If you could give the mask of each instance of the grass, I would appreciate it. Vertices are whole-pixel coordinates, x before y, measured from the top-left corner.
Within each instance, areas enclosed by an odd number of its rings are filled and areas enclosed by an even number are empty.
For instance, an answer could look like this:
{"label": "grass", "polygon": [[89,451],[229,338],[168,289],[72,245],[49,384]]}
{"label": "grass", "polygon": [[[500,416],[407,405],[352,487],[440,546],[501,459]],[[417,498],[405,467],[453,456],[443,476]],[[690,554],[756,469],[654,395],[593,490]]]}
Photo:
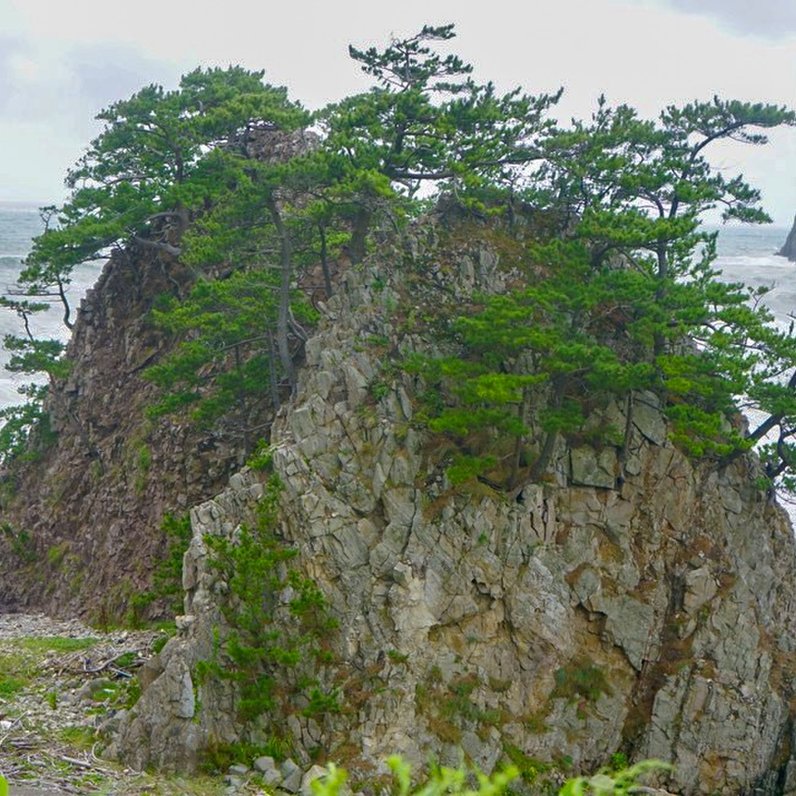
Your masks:
{"label": "grass", "polygon": [[93,746],[97,739],[96,731],[92,728],[87,726],[73,726],[63,728],[59,733],[60,740],[67,744],[73,748],[83,750],[90,750]]}
{"label": "grass", "polygon": [[595,665],[590,661],[585,659],[580,659],[571,662],[566,666],[560,668],[554,673],[555,687],[551,694],[551,698],[564,698],[571,702],[582,698],[590,702],[596,702],[602,694],[611,694],[612,690],[608,682],[605,671],[602,667]]}
{"label": "grass", "polygon": [[[79,723],[49,730],[39,726],[34,732],[47,732],[48,739],[41,751],[22,750],[17,756],[11,746],[7,751],[19,765],[17,777],[35,776],[47,778],[54,776],[69,782],[75,792],[125,796],[139,796],[143,793],[153,796],[213,796],[221,792],[223,787],[218,776],[205,776],[184,778],[158,774],[133,774],[110,762],[103,761],[102,770],[84,771],[59,758],[59,753],[79,759],[94,747],[98,739],[95,729],[88,724],[91,714],[105,715],[109,708],[129,707],[141,692],[136,677],[129,680],[106,681],[94,696],[95,701],[92,707],[85,705],[86,726]],[[0,657],[0,712],[12,717],[19,714],[14,700],[21,694],[32,693],[52,708],[59,708],[59,694],[53,685],[49,664],[54,655],[72,653],[95,646],[101,640],[89,637],[79,638],[49,636],[44,637],[12,639],[4,642]],[[120,660],[127,663],[131,654]],[[1,785],[0,796],[5,796]]]}
{"label": "grass", "polygon": [[53,636],[51,637],[38,637],[22,639],[19,644],[21,648],[35,652],[60,652],[67,653],[87,649],[96,645],[98,639],[91,637],[78,638]]}
{"label": "grass", "polygon": [[7,675],[0,673],[0,699],[7,699],[13,696],[27,686],[29,682],[29,680]]}
{"label": "grass", "polygon": [[8,699],[28,685],[36,674],[36,669],[29,657],[20,652],[7,652],[0,655],[0,698]]}
{"label": "grass", "polygon": [[42,656],[54,652],[64,654],[93,647],[98,641],[94,638],[77,638],[52,636],[18,639],[6,645],[0,656],[0,699],[7,700],[31,684],[41,672]]}

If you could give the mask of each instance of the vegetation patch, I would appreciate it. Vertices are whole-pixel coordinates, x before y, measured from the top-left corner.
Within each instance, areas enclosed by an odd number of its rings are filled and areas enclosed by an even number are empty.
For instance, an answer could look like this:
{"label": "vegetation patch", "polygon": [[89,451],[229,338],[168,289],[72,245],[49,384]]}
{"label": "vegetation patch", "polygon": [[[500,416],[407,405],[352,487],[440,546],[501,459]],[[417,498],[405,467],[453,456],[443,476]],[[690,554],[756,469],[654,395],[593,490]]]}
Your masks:
{"label": "vegetation patch", "polygon": [[47,652],[47,651],[67,653],[91,648],[98,643],[98,639],[94,637],[76,638],[70,637],[50,636],[48,637],[34,637],[23,639],[19,642],[19,646],[33,652]]}
{"label": "vegetation patch", "polygon": [[446,684],[438,667],[432,667],[427,677],[415,687],[415,701],[418,712],[425,717],[429,731],[448,744],[459,744],[464,729],[471,729],[480,735],[484,735],[490,727],[501,726],[506,720],[505,712],[496,708],[482,708],[474,696],[476,691],[482,684],[479,677],[474,673],[461,674]]}
{"label": "vegetation patch", "polygon": [[133,627],[141,627],[149,610],[156,604],[161,604],[166,614],[172,616],[182,613],[183,607],[182,567],[184,554],[190,544],[192,533],[189,514],[178,516],[166,512],[161,523],[161,532],[164,538],[164,551],[156,563],[152,577],[152,585],[149,590],[132,594],[129,599],[125,616],[126,623]]}
{"label": "vegetation patch", "polygon": [[609,695],[613,693],[604,669],[587,659],[578,659],[556,670],[554,677],[555,686],[551,694],[551,699],[562,698],[571,703],[578,703],[578,712],[581,716],[587,704],[597,702],[602,695]]}
{"label": "vegetation patch", "polygon": [[241,719],[247,722],[277,709],[280,717],[299,710],[304,716],[317,716],[341,712],[338,689],[323,685],[322,671],[332,663],[331,635],[337,624],[319,587],[291,565],[298,552],[277,538],[275,531],[278,498],[281,487],[277,478],[272,475],[258,508],[256,523],[251,527],[242,527],[234,539],[205,537],[211,552],[211,564],[219,581],[226,584],[229,592],[222,609],[230,630],[224,638],[218,637],[218,652],[213,660],[200,662],[197,672],[201,680],[211,676],[235,681],[239,688],[238,712]]}
{"label": "vegetation patch", "polygon": [[[0,698],[7,699],[25,688],[29,684],[29,680],[11,675],[0,673]],[[0,661],[0,666],[2,666],[2,661]]]}

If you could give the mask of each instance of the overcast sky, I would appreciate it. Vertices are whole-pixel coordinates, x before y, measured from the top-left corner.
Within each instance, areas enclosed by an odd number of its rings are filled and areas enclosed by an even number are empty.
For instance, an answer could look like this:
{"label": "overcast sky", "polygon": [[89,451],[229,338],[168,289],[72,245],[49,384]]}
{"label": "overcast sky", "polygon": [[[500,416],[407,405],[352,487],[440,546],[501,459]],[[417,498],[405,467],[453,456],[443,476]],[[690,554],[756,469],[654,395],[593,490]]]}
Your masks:
{"label": "overcast sky", "polygon": [[[391,35],[410,35],[426,24],[457,23],[456,51],[476,65],[476,76],[506,89],[519,85],[531,93],[566,88],[556,117],[588,116],[600,92],[613,102],[627,102],[654,116],[662,106],[714,96],[796,105],[796,0],[492,0],[486,3],[469,0],[304,0],[292,3],[263,0],[0,0],[0,199],[46,203],[63,199],[62,176],[98,129],[92,119],[99,109],[153,81],[171,88],[182,73],[198,66],[239,64],[252,69],[265,69],[268,82],[287,85],[293,97],[314,108],[369,85],[346,56],[348,43],[385,45]],[[789,225],[796,210],[796,128],[775,131],[767,148],[725,146],[715,156],[715,164],[729,173],[741,172],[764,191],[765,205],[778,224]]]}

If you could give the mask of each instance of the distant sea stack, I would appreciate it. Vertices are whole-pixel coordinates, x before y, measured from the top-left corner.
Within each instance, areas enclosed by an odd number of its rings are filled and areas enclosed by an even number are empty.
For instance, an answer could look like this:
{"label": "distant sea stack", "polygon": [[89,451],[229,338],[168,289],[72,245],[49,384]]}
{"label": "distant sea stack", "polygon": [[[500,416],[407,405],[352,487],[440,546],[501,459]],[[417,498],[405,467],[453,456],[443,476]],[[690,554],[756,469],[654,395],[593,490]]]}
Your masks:
{"label": "distant sea stack", "polygon": [[794,219],[794,223],[784,245],[778,254],[787,258],[792,261],[796,261],[796,216]]}

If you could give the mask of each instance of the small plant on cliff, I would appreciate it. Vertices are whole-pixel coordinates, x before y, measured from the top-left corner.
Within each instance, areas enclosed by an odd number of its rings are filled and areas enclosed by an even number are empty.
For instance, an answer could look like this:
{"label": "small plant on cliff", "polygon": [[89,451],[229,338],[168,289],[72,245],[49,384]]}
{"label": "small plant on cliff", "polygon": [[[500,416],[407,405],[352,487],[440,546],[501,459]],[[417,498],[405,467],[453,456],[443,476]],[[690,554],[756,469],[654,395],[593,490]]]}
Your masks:
{"label": "small plant on cliff", "polygon": [[183,607],[182,568],[183,558],[191,539],[190,515],[186,514],[181,516],[166,513],[162,520],[160,529],[164,539],[164,550],[154,569],[151,588],[147,591],[133,595],[130,599],[126,620],[133,626],[138,626],[142,623],[147,611],[154,603],[159,602],[163,604],[168,615],[181,614]]}
{"label": "small plant on cliff", "polygon": [[257,522],[251,527],[241,527],[232,539],[212,536],[205,537],[217,577],[227,585],[229,592],[222,609],[230,629],[225,638],[219,640],[219,658],[202,663],[201,674],[233,679],[240,686],[239,715],[249,721],[303,695],[306,705],[303,711],[309,715],[338,712],[340,708],[335,689],[324,689],[318,675],[319,671],[332,660],[329,644],[330,633],[337,625],[318,586],[290,565],[299,552],[282,541],[275,534],[277,502],[281,486],[273,475],[259,505]]}

